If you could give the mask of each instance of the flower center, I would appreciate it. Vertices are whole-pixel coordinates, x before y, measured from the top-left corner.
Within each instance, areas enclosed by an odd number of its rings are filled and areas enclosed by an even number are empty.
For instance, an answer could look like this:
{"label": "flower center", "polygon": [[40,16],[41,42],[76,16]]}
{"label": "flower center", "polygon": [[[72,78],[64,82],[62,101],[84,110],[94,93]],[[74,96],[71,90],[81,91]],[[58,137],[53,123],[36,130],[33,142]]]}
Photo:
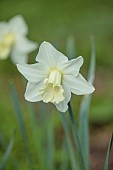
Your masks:
{"label": "flower center", "polygon": [[11,49],[15,42],[15,38],[14,34],[10,33],[5,34],[2,39],[1,41],[0,39],[0,59],[4,59],[7,58],[11,50]]}
{"label": "flower center", "polygon": [[8,47],[5,43],[1,42],[0,43],[0,59],[6,59],[8,56],[11,50],[10,47]]}
{"label": "flower center", "polygon": [[12,47],[13,44],[14,46],[15,40],[15,35],[11,33],[7,33],[6,35],[5,33],[4,39],[4,43],[11,47]]}
{"label": "flower center", "polygon": [[47,77],[44,81],[44,86],[40,91],[42,98],[42,100],[46,103],[50,102],[58,104],[60,102],[64,100],[64,90],[61,84],[62,75],[61,74],[59,70],[55,69],[54,69],[50,71],[48,78]]}

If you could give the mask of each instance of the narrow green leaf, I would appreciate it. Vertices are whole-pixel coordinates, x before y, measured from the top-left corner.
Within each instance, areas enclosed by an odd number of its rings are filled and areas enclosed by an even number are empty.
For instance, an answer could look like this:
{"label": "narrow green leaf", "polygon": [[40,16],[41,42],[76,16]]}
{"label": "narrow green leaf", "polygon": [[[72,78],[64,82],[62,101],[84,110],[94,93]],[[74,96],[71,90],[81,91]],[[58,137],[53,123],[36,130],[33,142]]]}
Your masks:
{"label": "narrow green leaf", "polygon": [[61,163],[60,170],[68,170],[68,159],[67,148],[65,139],[64,139],[62,148],[62,152]]}
{"label": "narrow green leaf", "polygon": [[0,170],[5,170],[6,169],[6,165],[9,158],[11,154],[12,149],[14,144],[14,136],[13,136],[10,141],[9,145],[7,147],[4,155],[2,160],[0,164]]}
{"label": "narrow green leaf", "polygon": [[108,166],[110,153],[112,147],[113,139],[113,132],[112,135],[110,139],[107,152],[104,166],[104,170],[108,170]]}
{"label": "narrow green leaf", "polygon": [[[79,136],[81,145],[82,153],[84,160],[86,170],[89,170],[90,168],[89,147],[89,118],[88,116],[90,107],[91,99],[91,95],[85,95],[82,102],[80,107],[79,118]],[[94,39],[95,38],[91,37],[91,48],[92,46],[91,54],[91,58],[89,70],[88,77],[88,81],[92,84],[94,80],[95,74],[95,48]]]}
{"label": "narrow green leaf", "polygon": [[88,83],[89,81],[92,85],[93,84],[95,76],[96,62],[96,52],[94,38],[95,37],[91,36],[91,57],[89,69],[88,76]]}
{"label": "narrow green leaf", "polygon": [[[37,154],[39,164],[39,168],[42,169],[53,170],[54,168],[54,125],[53,127],[54,122],[53,117],[49,118],[46,116],[48,112],[45,106],[47,106],[44,103],[40,102],[39,101],[38,105],[40,109],[40,116],[36,116],[38,117],[35,116],[39,114],[37,113],[36,112],[34,107],[33,107],[34,105],[30,103],[31,104],[28,104],[30,115],[32,130],[35,143]],[[46,142],[46,147],[45,144],[45,140]]]}
{"label": "narrow green leaf", "polygon": [[[46,145],[45,152],[46,152],[45,156],[46,166],[46,170],[54,170],[54,148],[55,150],[54,141],[54,125],[53,127],[54,122],[53,116],[52,112],[50,117],[46,116],[48,115],[48,110],[45,103],[41,102],[40,103],[39,107],[40,106],[41,119],[44,132],[44,141],[46,141]],[[49,114],[50,116],[50,113]]]}
{"label": "narrow green leaf", "polygon": [[74,138],[75,143],[77,148],[78,157],[80,170],[85,170],[85,166],[82,153],[80,142],[77,129],[75,122],[73,113],[70,101],[68,104],[68,110],[71,123],[72,130]]}
{"label": "narrow green leaf", "polygon": [[24,145],[26,154],[26,157],[28,161],[29,165],[29,169],[31,170],[35,169],[33,168],[33,164],[32,162],[30,153],[29,148],[27,134],[24,122],[22,115],[22,111],[21,109],[19,100],[16,88],[12,80],[10,83],[10,87],[12,100],[14,107],[16,115],[20,130]]}
{"label": "narrow green leaf", "polygon": [[[15,157],[11,154],[10,155],[10,160],[14,169],[17,170],[21,169],[19,167],[19,165]],[[0,134],[0,143],[4,150],[6,149],[7,143],[5,138],[3,134]]]}
{"label": "narrow green leaf", "polygon": [[75,58],[76,54],[76,49],[74,36],[70,36],[67,38],[66,49],[66,53],[69,59]]}
{"label": "narrow green leaf", "polygon": [[47,169],[50,170],[54,170],[54,148],[55,150],[54,141],[54,128],[53,124],[54,124],[53,116],[51,114],[51,118],[48,118],[50,119],[46,121],[48,121],[47,126],[47,133],[46,131],[47,135],[47,151],[46,149],[47,153]]}
{"label": "narrow green leaf", "polygon": [[44,169],[46,168],[46,164],[45,161],[46,163],[45,152],[44,140],[43,136],[44,134],[42,133],[43,129],[43,124],[40,124],[39,119],[37,117],[37,113],[36,111],[33,103],[28,103],[29,114],[31,122],[32,134],[33,134],[34,144],[36,149],[36,153],[38,161],[37,164],[38,164],[38,168],[40,169]]}
{"label": "narrow green leaf", "polygon": [[88,95],[86,99],[85,96],[81,104],[79,116],[79,135],[81,147],[83,157],[85,165],[86,170],[89,170],[90,168],[89,152],[89,128],[88,115],[90,103],[91,97],[88,97]]}
{"label": "narrow green leaf", "polygon": [[[72,132],[73,130],[74,139],[78,152],[79,163],[80,169],[84,170],[84,164],[81,150],[80,145],[79,139],[78,135],[77,130],[74,119],[73,114],[70,103],[68,105],[69,109],[68,110],[71,122]],[[76,54],[75,44],[75,40],[73,36],[69,36],[67,40],[66,49],[66,53],[69,58],[70,59],[75,58]]]}
{"label": "narrow green leaf", "polygon": [[80,170],[76,159],[75,156],[75,154],[74,149],[72,144],[70,135],[66,120],[64,113],[61,113],[61,118],[64,129],[66,136],[68,150],[71,163],[72,169],[73,170]]}

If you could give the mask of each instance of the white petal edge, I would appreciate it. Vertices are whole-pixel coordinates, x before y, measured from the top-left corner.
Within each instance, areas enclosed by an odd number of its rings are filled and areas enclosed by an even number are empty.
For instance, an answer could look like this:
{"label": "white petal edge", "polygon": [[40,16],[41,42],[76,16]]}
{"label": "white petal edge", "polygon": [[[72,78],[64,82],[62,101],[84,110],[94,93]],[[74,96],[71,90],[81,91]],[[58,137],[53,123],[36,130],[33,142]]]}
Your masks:
{"label": "white petal edge", "polygon": [[37,49],[38,48],[38,44],[30,40],[29,40],[25,37],[18,37],[17,40],[16,44],[16,48],[19,52],[27,54]]}
{"label": "white petal edge", "polygon": [[35,64],[25,64],[23,65],[17,64],[17,68],[22,75],[30,82],[33,83],[37,83],[43,80],[47,77],[46,73],[44,69],[44,67],[41,67],[43,66],[37,63]]}
{"label": "white petal edge", "polygon": [[65,81],[62,82],[62,83],[64,91],[64,95],[65,99],[67,102],[68,103],[71,99],[71,90],[69,86],[65,83]]}
{"label": "white petal edge", "polygon": [[1,41],[5,33],[7,33],[9,29],[8,23],[4,21],[1,21],[0,24],[0,39]]}
{"label": "white petal edge", "polygon": [[71,99],[71,91],[69,87],[70,86],[66,86],[68,85],[63,81],[64,95],[65,99],[61,102],[59,104],[55,104],[56,108],[60,111],[62,112],[66,112],[68,108],[68,103]]}
{"label": "white petal edge", "polygon": [[78,75],[81,65],[82,67],[83,62],[83,58],[84,57],[80,56],[75,59],[73,59],[65,63],[64,64],[62,67],[61,71],[65,74],[74,74],[76,77]]}
{"label": "white petal edge", "polygon": [[26,64],[28,61],[28,55],[24,53],[19,52],[16,48],[13,48],[10,55],[11,60],[13,63],[14,64]]}
{"label": "white petal edge", "polygon": [[34,84],[33,84],[29,82],[28,83],[26,89],[25,95],[24,95],[26,100],[32,102],[36,102],[41,101],[41,96],[39,91],[43,84],[42,80],[41,82]]}
{"label": "white petal edge", "polygon": [[65,100],[59,103],[60,104],[55,104],[56,108],[61,112],[66,112],[68,108],[68,104],[66,100],[64,99]]}
{"label": "white petal edge", "polygon": [[9,20],[9,23],[11,31],[12,32],[18,35],[26,35],[28,32],[28,27],[25,21],[23,16],[19,15],[18,15],[16,16],[15,16]]}
{"label": "white petal edge", "polygon": [[76,76],[70,75],[65,75],[64,78],[65,83],[67,83],[67,84],[70,88],[72,93],[76,94],[77,95],[81,95],[93,93],[92,92],[96,89],[92,86],[94,85],[92,85],[84,79],[84,78],[79,72],[78,76],[74,77]]}
{"label": "white petal edge", "polygon": [[56,67],[62,64],[63,61],[63,63],[68,61],[68,58],[60,52],[53,47],[53,45],[48,42],[44,41],[40,46],[39,48],[39,52],[36,58],[36,61],[41,62],[46,62],[44,63],[48,64],[48,66],[52,67]]}

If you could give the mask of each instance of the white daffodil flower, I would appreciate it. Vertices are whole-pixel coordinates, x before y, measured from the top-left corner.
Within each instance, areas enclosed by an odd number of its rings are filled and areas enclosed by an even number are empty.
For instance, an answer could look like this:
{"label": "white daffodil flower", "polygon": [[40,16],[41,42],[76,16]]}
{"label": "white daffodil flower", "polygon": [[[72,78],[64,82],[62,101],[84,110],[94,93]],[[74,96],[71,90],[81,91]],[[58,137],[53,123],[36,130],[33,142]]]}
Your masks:
{"label": "white daffodil flower", "polygon": [[28,65],[30,64],[21,65],[17,64],[17,67],[19,71],[28,81],[28,82],[25,94],[25,99],[31,102],[36,102],[41,100],[46,103],[50,102],[54,104],[59,111],[64,112],[68,109],[68,102],[70,101],[71,97],[71,92],[77,95],[81,95],[88,94],[92,93],[94,91],[94,87],[84,79],[82,75],[79,73],[80,67],[81,67],[83,63],[83,59],[81,56],[75,59],[73,59],[69,61],[67,57],[60,52],[55,49],[51,44],[47,42],[43,42],[40,46],[38,56],[37,54],[36,61],[39,63]]}
{"label": "white daffodil flower", "polygon": [[11,57],[11,59],[14,64],[20,63],[19,64],[27,63],[28,55],[28,54],[37,48],[37,43],[34,42],[29,40],[28,39],[26,36],[28,32],[28,28],[25,22],[23,17],[19,15],[18,15],[9,20],[9,22],[0,22],[0,59],[3,59],[1,60],[8,58],[9,54]]}

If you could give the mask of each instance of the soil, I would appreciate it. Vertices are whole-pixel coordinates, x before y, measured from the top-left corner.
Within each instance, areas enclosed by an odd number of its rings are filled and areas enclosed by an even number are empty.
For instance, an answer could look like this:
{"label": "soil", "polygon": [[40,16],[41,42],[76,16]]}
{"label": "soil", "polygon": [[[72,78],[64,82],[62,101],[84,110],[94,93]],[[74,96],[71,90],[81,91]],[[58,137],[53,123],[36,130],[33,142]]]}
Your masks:
{"label": "soil", "polygon": [[[106,126],[108,127],[102,126],[97,126],[96,124],[96,126],[92,128],[90,136],[91,136],[90,139],[90,143],[91,147],[90,150],[91,166],[91,170],[104,170],[104,163],[107,151],[108,145],[111,135],[112,131],[111,126],[110,127]],[[112,144],[111,154],[110,152],[109,166],[109,170],[113,170],[113,146]]]}

